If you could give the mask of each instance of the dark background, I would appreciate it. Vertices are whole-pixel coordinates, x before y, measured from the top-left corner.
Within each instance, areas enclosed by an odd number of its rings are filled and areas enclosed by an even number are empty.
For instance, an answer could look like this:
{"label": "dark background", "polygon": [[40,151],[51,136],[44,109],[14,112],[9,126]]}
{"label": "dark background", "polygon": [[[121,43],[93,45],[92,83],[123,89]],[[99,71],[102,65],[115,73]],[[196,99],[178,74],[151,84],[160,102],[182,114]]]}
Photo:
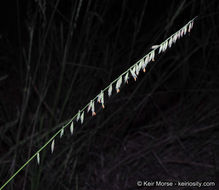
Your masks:
{"label": "dark background", "polygon": [[[4,189],[93,189],[97,190],[140,189],[136,184],[137,180],[190,181],[216,181],[216,174],[219,169],[218,163],[219,85],[219,29],[219,4],[217,0],[174,0],[170,1],[162,0],[150,0],[146,1],[128,0],[31,0],[22,1],[16,0],[5,3],[1,2],[0,11],[1,15],[0,44],[0,187],[11,176],[69,119],[73,116],[112,81],[148,52],[152,45],[159,44],[193,18],[198,15],[191,33],[182,38],[170,49],[155,58],[155,62],[149,65],[145,74],[141,73],[136,82],[131,78],[128,85],[123,85],[120,93],[113,92],[114,96],[108,99],[106,94],[106,103],[104,111],[96,104],[97,116],[86,115],[84,125],[76,124],[73,137],[66,129],[63,139],[56,138],[54,154],[50,154],[50,144],[41,153],[41,162],[38,166],[35,158]],[[190,189],[175,187],[151,187],[150,189]],[[216,189],[215,186],[201,189]]]}

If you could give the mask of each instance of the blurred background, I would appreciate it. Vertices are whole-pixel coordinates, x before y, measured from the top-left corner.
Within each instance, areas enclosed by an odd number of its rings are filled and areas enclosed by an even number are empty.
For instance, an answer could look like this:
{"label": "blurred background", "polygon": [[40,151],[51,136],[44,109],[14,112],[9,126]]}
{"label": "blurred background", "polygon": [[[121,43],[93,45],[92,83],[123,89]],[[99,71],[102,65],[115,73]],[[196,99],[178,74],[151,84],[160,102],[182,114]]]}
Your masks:
{"label": "blurred background", "polygon": [[[219,169],[219,143],[218,139],[219,111],[219,29],[219,4],[217,0],[175,0],[169,1],[147,0],[143,1],[123,0],[16,0],[11,2],[2,2],[0,9],[1,18],[0,39],[0,186],[11,176],[69,119],[73,116],[112,81],[142,57],[149,52],[152,45],[159,44],[197,15],[192,31],[180,40],[170,49],[155,58],[155,62],[149,65],[146,73],[141,73],[136,82],[132,79],[122,86],[121,92],[117,94],[114,89],[112,97],[105,100],[106,104],[103,111],[99,105],[95,106],[98,114],[94,117],[86,114],[84,125],[75,124],[74,136],[67,128],[62,139],[56,138],[54,153],[50,154],[50,145],[41,152],[39,166],[34,158],[4,189],[19,190],[57,189],[125,190],[142,189],[135,184],[140,180],[149,181],[159,180],[164,181],[216,181],[216,176]],[[207,187],[202,189],[216,189],[216,187]],[[150,187],[149,189],[160,189],[160,187]],[[179,187],[172,187],[173,190],[179,190]]]}

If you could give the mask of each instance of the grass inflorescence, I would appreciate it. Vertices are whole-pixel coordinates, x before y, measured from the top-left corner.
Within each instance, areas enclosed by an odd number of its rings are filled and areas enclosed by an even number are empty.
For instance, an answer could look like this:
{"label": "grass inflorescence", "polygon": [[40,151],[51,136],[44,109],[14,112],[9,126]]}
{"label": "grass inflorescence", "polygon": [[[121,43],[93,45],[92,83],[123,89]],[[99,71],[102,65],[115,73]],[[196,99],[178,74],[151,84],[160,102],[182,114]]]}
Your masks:
{"label": "grass inflorescence", "polygon": [[136,81],[138,76],[140,72],[141,71],[145,72],[148,64],[155,61],[156,54],[159,54],[166,51],[168,49],[166,48],[171,48],[174,43],[181,38],[191,31],[193,27],[194,22],[197,17],[196,17],[191,20],[185,25],[183,27],[173,34],[159,45],[156,45],[152,46],[152,50],[133,65],[124,72],[107,86],[107,87],[100,91],[100,93],[88,103],[88,104],[78,111],[79,112],[75,115],[66,123],[47,141],[30,159],[25,162],[23,166],[12,175],[0,188],[0,190],[4,188],[16,175],[36,157],[37,159],[37,163],[40,164],[40,152],[44,149],[51,143],[51,153],[53,153],[55,148],[55,139],[59,134],[61,139],[64,134],[64,132],[67,127],[69,127],[71,134],[73,134],[73,128],[74,122],[78,122],[80,121],[82,125],[84,121],[84,113],[87,108],[87,112],[91,111],[92,112],[92,116],[96,116],[95,107],[95,103],[96,101],[101,104],[102,104],[102,108],[104,108],[104,100],[105,92],[108,92],[108,96],[110,97],[115,85],[115,89],[118,94],[120,91],[121,85],[124,83],[128,83],[128,80],[130,80],[130,76]]}

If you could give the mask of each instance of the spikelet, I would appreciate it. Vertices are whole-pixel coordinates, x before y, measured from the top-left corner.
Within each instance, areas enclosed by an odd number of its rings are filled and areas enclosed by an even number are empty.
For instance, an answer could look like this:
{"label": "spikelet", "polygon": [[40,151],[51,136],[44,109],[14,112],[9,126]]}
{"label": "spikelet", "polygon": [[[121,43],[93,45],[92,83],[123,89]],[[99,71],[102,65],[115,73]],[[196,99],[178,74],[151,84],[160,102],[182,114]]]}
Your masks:
{"label": "spikelet", "polygon": [[54,151],[55,140],[53,140],[51,144],[51,153],[55,152]]}
{"label": "spikelet", "polygon": [[104,94],[102,90],[101,91],[99,95],[98,94],[97,102],[102,104],[103,109],[104,107]]}
{"label": "spikelet", "polygon": [[160,46],[158,45],[154,45],[150,48],[152,49],[156,49]]}
{"label": "spikelet", "polygon": [[169,40],[169,48],[171,48],[173,42],[173,38],[171,37]]}
{"label": "spikelet", "polygon": [[194,22],[193,20],[191,23],[191,30],[193,28]]}
{"label": "spikelet", "polygon": [[136,81],[137,77],[135,73],[135,69],[133,68],[134,69],[130,69],[131,74],[135,81]]}
{"label": "spikelet", "polygon": [[102,107],[104,110],[105,105],[104,107],[104,93],[105,92],[101,91],[101,101]]}
{"label": "spikelet", "polygon": [[101,92],[98,96],[97,101],[99,103],[101,103]]}
{"label": "spikelet", "polygon": [[38,151],[37,156],[37,162],[39,166],[40,163],[40,155]]}
{"label": "spikelet", "polygon": [[188,33],[189,32],[190,32],[193,27],[193,21],[189,23]]}
{"label": "spikelet", "polygon": [[94,116],[96,115],[95,109],[94,102],[92,102],[92,108],[91,106],[92,116]]}
{"label": "spikelet", "polygon": [[70,127],[70,131],[71,135],[73,135],[74,125],[73,121],[72,120]]}
{"label": "spikelet", "polygon": [[164,50],[165,52],[168,46],[168,40],[166,40],[164,44]]}
{"label": "spikelet", "polygon": [[108,96],[110,97],[112,94],[112,85],[111,83],[108,89]]}
{"label": "spikelet", "polygon": [[99,103],[101,103],[102,96],[103,94],[102,89],[98,96],[97,101]]}
{"label": "spikelet", "polygon": [[81,111],[79,109],[76,120],[78,122],[80,118],[80,113]]}
{"label": "spikelet", "polygon": [[158,54],[159,53],[164,52],[166,49],[166,41],[164,41],[160,46]]}
{"label": "spikelet", "polygon": [[138,72],[140,72],[142,67],[142,64],[145,62],[140,62],[138,65]]}
{"label": "spikelet", "polygon": [[141,59],[139,64],[140,70],[143,66],[144,64],[144,59]]}
{"label": "spikelet", "polygon": [[135,67],[136,73],[136,75],[139,75],[139,72],[141,68],[138,63]]}
{"label": "spikelet", "polygon": [[61,139],[64,133],[64,128],[62,128],[60,133],[60,137]]}
{"label": "spikelet", "polygon": [[90,111],[93,103],[92,99],[89,104],[87,109],[87,113]]}
{"label": "spikelet", "polygon": [[146,65],[144,61],[141,66],[141,68],[143,71],[144,73],[146,71],[145,66],[146,68]]}
{"label": "spikelet", "polygon": [[149,57],[149,61],[156,61],[154,59],[155,53],[154,49],[152,52],[151,50]]}
{"label": "spikelet", "polygon": [[184,31],[182,28],[180,31],[180,36],[183,37]]}
{"label": "spikelet", "polygon": [[173,39],[173,43],[176,43],[177,38],[177,34],[178,33],[174,34]]}
{"label": "spikelet", "polygon": [[147,65],[149,62],[149,56],[147,55],[145,59],[145,62],[143,62]]}
{"label": "spikelet", "polygon": [[143,66],[144,67],[142,68],[144,73],[146,71],[145,68],[149,62],[149,57],[148,54],[145,58]]}
{"label": "spikelet", "polygon": [[145,68],[144,63],[144,59],[141,59],[138,65],[138,67],[139,73],[141,69]]}
{"label": "spikelet", "polygon": [[121,75],[117,81],[116,86],[116,90],[118,94],[120,91],[120,87],[122,83],[122,77]]}
{"label": "spikelet", "polygon": [[83,111],[80,117],[81,123],[82,125],[84,121],[84,111]]}
{"label": "spikelet", "polygon": [[128,84],[129,74],[129,72],[127,72],[124,78],[124,82]]}
{"label": "spikelet", "polygon": [[185,36],[187,32],[187,25],[183,27],[183,30]]}
{"label": "spikelet", "polygon": [[177,33],[177,39],[180,39],[181,35],[181,32],[179,30]]}
{"label": "spikelet", "polygon": [[163,50],[163,49],[164,42],[160,44],[159,52],[157,53],[161,53]]}

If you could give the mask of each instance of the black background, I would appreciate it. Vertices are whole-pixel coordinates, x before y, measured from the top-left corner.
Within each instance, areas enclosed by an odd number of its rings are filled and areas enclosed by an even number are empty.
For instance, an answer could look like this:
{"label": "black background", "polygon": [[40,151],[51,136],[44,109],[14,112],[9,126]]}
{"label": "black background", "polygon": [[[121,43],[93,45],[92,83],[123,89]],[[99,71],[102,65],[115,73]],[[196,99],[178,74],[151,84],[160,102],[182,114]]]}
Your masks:
{"label": "black background", "polygon": [[[72,117],[103,89],[138,60],[150,51],[151,46],[162,42],[196,16],[193,29],[168,50],[160,55],[156,55],[155,62],[148,65],[146,73],[141,72],[136,82],[131,77],[128,84],[122,85],[121,92],[117,94],[114,89],[111,99],[105,94],[105,107],[103,111],[100,105],[96,104],[97,115],[93,117],[86,113],[84,125],[75,122],[75,129],[73,137],[67,128],[62,138],[56,137],[54,154],[50,154],[50,143],[40,154],[41,161],[39,166],[34,158],[4,189],[138,189],[137,180],[188,181],[216,181],[216,172],[218,172],[218,153],[219,91],[219,67],[218,63],[219,53],[219,5],[217,0],[164,1],[158,0],[139,1],[129,0],[85,0],[81,1],[61,0],[49,0],[23,1],[15,0],[2,3],[0,7],[1,18],[0,41],[0,186],[4,184],[37,150],[44,145],[65,122]],[[179,189],[179,187],[151,187],[147,189]],[[203,187],[199,189],[216,189],[216,187]],[[186,187],[181,189],[190,189]]]}

